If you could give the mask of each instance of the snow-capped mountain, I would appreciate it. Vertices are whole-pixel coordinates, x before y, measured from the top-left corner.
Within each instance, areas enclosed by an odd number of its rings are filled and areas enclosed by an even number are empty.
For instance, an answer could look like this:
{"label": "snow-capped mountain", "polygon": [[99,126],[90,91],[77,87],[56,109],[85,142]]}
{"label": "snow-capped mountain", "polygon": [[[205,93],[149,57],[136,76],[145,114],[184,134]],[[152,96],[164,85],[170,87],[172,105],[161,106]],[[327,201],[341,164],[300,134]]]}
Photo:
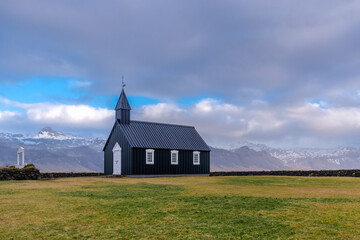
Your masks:
{"label": "snow-capped mountain", "polygon": [[49,172],[64,171],[66,172],[93,171],[101,172],[103,169],[103,157],[102,148],[105,143],[105,139],[95,138],[85,138],[68,135],[55,131],[49,127],[42,128],[37,135],[33,136],[20,134],[4,133],[0,133],[0,166],[8,166],[16,164],[16,156],[17,148],[21,146],[25,148],[25,162],[29,163],[33,163],[43,172]]}
{"label": "snow-capped mountain", "polygon": [[66,135],[60,132],[55,131],[49,127],[45,127],[39,131],[37,135],[33,136],[29,135],[18,134],[4,133],[0,133],[0,142],[5,140],[6,141],[12,142],[19,145],[40,145],[48,149],[68,147],[89,146],[97,150],[101,151],[105,140],[98,138],[86,138],[68,135]]}
{"label": "snow-capped mountain", "polygon": [[62,133],[55,131],[50,127],[46,127],[42,129],[39,132],[34,138],[41,139],[54,139],[59,140],[72,139],[77,138],[79,137],[68,136]]}
{"label": "snow-capped mountain", "polygon": [[[86,138],[70,135],[55,131],[48,126],[40,130],[38,134],[32,136],[28,135],[7,133],[0,133],[0,166],[8,166],[16,164],[16,154],[17,150],[20,146],[25,148],[25,162],[29,163],[33,163],[43,172],[77,172],[81,171],[90,172],[103,172],[103,156],[102,149],[106,140],[99,138]],[[263,170],[293,170],[346,169],[360,169],[360,148],[318,149],[288,149],[272,148],[262,144],[256,144],[249,142],[241,142],[226,149],[220,148],[211,148],[211,171]]]}
{"label": "snow-capped mountain", "polygon": [[[244,145],[254,150],[261,152],[266,152],[271,156],[277,159],[281,160],[284,166],[290,169],[297,170],[310,170],[333,169],[349,169],[360,168],[360,148],[349,147],[334,149],[290,149],[272,148],[262,144],[246,143]],[[232,149],[229,151],[236,151],[236,149]]]}

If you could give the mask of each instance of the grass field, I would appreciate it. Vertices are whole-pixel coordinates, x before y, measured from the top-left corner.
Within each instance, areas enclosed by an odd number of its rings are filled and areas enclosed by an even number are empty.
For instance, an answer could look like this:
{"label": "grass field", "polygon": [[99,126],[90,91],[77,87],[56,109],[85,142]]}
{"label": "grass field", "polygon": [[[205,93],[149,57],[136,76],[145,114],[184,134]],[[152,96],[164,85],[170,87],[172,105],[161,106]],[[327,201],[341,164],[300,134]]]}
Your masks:
{"label": "grass field", "polygon": [[68,178],[52,180],[0,182],[0,239],[360,239],[360,178],[329,178],[258,176],[247,176],[245,177],[193,177],[136,179],[130,178],[106,178],[102,177],[84,178]]}

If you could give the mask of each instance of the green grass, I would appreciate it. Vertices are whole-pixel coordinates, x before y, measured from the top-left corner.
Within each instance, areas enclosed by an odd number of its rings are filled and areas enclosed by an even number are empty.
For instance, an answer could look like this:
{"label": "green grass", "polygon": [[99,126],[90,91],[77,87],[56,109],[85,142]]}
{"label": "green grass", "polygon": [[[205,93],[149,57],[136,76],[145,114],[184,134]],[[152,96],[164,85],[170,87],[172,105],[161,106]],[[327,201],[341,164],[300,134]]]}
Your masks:
{"label": "green grass", "polygon": [[0,182],[0,239],[360,239],[360,178],[330,178],[255,176],[243,177],[195,177],[138,179],[126,178],[73,178],[44,181],[22,181]]}

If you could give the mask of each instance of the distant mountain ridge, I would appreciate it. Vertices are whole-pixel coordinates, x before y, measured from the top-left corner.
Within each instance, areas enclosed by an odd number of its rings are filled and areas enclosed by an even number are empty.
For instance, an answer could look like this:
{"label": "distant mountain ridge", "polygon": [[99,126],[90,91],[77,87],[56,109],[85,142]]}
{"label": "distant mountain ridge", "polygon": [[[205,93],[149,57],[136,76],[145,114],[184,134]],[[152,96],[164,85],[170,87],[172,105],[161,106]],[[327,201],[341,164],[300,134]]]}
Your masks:
{"label": "distant mountain ridge", "polygon": [[[4,133],[0,133],[0,166],[8,166],[16,164],[16,154],[17,148],[21,146],[25,148],[25,161],[28,163],[33,163],[43,172],[103,172],[103,154],[102,149],[106,141],[105,139],[97,138],[86,138],[68,135],[54,130],[50,127],[45,127],[39,131],[37,135],[33,136],[20,134]],[[320,149],[308,149],[302,150],[271,148],[263,144],[256,144],[248,142],[244,142],[233,146],[229,149],[215,148],[211,146],[211,171],[264,170],[310,170],[333,169],[360,169],[360,148]]]}
{"label": "distant mountain ridge", "polygon": [[287,170],[291,168],[285,166],[281,160],[272,156],[266,151],[257,151],[252,149],[247,146],[243,146],[232,150],[227,150],[219,148],[211,148],[211,171],[234,171],[238,170],[242,171],[251,170]]}
{"label": "distant mountain ridge", "polygon": [[37,135],[33,136],[20,134],[0,133],[0,166],[8,166],[16,164],[16,154],[17,148],[21,146],[25,148],[25,162],[32,163],[43,172],[56,172],[60,171],[65,172],[101,172],[103,169],[103,157],[102,148],[105,143],[105,139],[95,138],[86,138],[71,136],[55,131],[49,127],[42,128]]}
{"label": "distant mountain ridge", "polygon": [[[241,152],[246,147],[256,152],[265,154],[261,161],[257,166],[261,166],[261,170],[279,170],[279,165],[275,164],[268,165],[266,156],[270,156],[280,161],[280,168],[286,170],[315,170],[348,169],[360,169],[360,148],[348,147],[333,149],[290,149],[272,148],[262,144],[257,144],[246,142],[238,144],[241,146],[231,148],[227,151],[234,153]],[[257,159],[260,155],[253,155],[254,158],[252,162],[256,163]],[[223,159],[223,156],[216,156],[215,160],[218,158]],[[221,167],[217,166],[213,167],[217,169]],[[250,170],[257,170],[255,167]],[[216,150],[215,148],[214,154],[216,154]]]}

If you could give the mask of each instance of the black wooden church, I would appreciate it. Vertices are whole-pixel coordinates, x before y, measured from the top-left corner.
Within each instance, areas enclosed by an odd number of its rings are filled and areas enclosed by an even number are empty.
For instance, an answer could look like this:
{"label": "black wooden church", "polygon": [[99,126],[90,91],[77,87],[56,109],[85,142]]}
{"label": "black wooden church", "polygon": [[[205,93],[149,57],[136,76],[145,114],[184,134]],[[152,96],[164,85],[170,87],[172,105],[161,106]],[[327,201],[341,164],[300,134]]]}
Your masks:
{"label": "black wooden church", "polygon": [[208,175],[210,172],[210,149],[193,126],[188,126],[131,120],[130,114],[131,108],[129,104],[123,88],[115,109],[115,122],[103,149],[104,153],[104,173],[107,175],[115,174],[132,175],[165,175],[188,174],[201,174]]}

